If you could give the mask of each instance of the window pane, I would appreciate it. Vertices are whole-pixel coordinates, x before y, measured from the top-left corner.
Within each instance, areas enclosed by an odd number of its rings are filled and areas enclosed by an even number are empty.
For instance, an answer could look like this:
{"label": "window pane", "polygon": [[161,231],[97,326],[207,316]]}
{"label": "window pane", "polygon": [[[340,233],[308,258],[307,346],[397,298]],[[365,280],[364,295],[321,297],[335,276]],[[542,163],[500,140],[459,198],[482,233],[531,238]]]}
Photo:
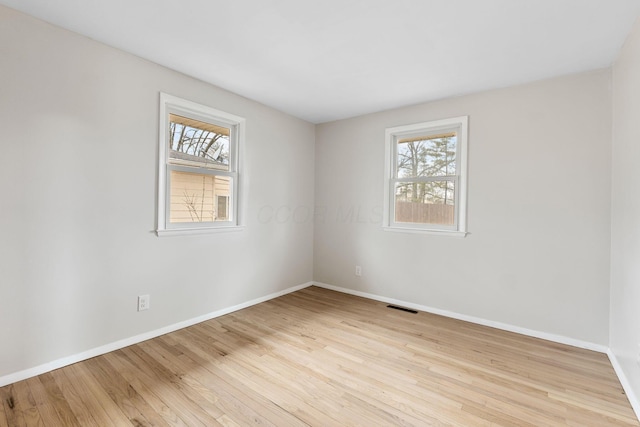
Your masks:
{"label": "window pane", "polygon": [[403,178],[437,176],[447,176],[456,174],[456,150],[457,136],[455,132],[442,133],[444,134],[428,136],[422,136],[399,139],[397,147],[397,178]]}
{"label": "window pane", "polygon": [[217,198],[217,219],[220,220],[227,220],[229,217],[228,205],[229,197],[227,196],[222,196],[218,195]]}
{"label": "window pane", "polygon": [[169,150],[170,163],[177,164],[204,166],[209,168],[229,171],[229,144],[230,128],[224,127],[173,114],[169,114],[170,129],[169,136],[170,145]]}
{"label": "window pane", "polygon": [[454,225],[455,221],[455,183],[452,181],[436,181],[432,182],[421,182],[397,183],[395,189],[395,222],[447,225]]}
{"label": "window pane", "polygon": [[169,208],[170,212],[169,219],[171,223],[191,223],[221,221],[227,221],[229,216],[228,211],[228,202],[224,207],[224,212],[219,212],[220,206],[218,197],[223,196],[228,199],[230,194],[230,177],[174,171],[170,171],[170,190],[169,197],[170,203]]}

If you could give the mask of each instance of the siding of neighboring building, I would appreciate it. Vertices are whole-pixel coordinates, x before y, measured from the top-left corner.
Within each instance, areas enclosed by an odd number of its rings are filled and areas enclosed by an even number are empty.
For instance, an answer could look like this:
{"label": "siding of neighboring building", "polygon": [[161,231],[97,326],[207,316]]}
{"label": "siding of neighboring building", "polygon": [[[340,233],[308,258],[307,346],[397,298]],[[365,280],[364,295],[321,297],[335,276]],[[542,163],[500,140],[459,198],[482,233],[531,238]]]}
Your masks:
{"label": "siding of neighboring building", "polygon": [[227,212],[223,212],[223,207],[218,205],[218,196],[229,197],[230,183],[227,177],[172,171],[170,178],[170,222],[174,223],[215,221],[227,218]]}

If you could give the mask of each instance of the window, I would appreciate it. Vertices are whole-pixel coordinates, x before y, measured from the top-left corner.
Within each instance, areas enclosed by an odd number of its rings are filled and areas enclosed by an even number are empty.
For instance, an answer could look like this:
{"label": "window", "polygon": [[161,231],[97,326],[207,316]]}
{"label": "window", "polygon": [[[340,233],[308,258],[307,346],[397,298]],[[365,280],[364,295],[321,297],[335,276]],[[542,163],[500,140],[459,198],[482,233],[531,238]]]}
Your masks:
{"label": "window", "polygon": [[384,222],[385,229],[395,231],[407,231],[430,232],[462,236],[466,235],[467,139],[468,116],[390,128],[386,130]]}
{"label": "window", "polygon": [[198,233],[238,228],[238,169],[241,140],[243,133],[244,119],[206,106],[161,93],[160,98],[160,116],[158,217],[157,234]]}

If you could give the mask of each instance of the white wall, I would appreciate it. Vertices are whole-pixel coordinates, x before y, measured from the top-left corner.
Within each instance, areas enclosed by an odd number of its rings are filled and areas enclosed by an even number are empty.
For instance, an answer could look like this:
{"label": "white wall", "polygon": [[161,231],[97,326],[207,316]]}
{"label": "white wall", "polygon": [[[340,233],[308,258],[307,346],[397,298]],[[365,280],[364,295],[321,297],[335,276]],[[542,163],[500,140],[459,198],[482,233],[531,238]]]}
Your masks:
{"label": "white wall", "polygon": [[[612,229],[610,347],[635,395],[640,397],[640,367],[636,362],[640,349],[640,175],[640,21],[638,21],[628,38],[617,61],[613,67],[613,136]],[[636,411],[640,410],[640,402],[636,401]]]}
{"label": "white wall", "polygon": [[[310,221],[276,221],[267,214],[270,206],[313,206],[314,126],[241,97],[0,6],[0,368],[0,377],[16,372],[311,281],[313,225]],[[245,231],[194,237],[155,237],[158,112],[160,90],[247,118],[243,181]],[[151,310],[136,313],[136,296],[151,294]],[[175,55],[190,54],[187,49]]]}
{"label": "white wall", "polygon": [[[610,71],[604,70],[445,100],[319,125],[316,129],[316,215],[314,253],[314,280],[327,284],[559,336],[602,346],[608,345],[610,224],[610,160],[611,124]],[[386,232],[381,229],[383,188],[384,128],[469,114],[469,165],[468,236],[464,239],[426,235]],[[354,265],[362,265],[363,277],[354,277]]]}

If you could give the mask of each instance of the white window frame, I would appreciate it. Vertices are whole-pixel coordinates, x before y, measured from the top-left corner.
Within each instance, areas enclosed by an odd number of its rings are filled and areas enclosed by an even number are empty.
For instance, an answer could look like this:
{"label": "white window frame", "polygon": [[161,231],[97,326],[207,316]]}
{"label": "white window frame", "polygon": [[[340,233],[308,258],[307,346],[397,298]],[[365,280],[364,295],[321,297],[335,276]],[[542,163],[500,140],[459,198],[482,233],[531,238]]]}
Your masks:
{"label": "white window frame", "polygon": [[[383,218],[383,230],[392,231],[434,234],[461,237],[467,236],[467,162],[468,140],[468,115],[458,117],[387,128],[385,132],[385,154]],[[409,179],[413,181],[435,181],[452,180],[456,183],[455,188],[454,226],[423,223],[403,223],[395,222],[395,189],[396,183],[408,180],[397,178],[397,141],[417,134],[426,136],[455,130],[457,134],[456,149],[456,175],[451,177],[421,177]]]}
{"label": "white window frame", "polygon": [[[157,228],[155,233],[159,236],[190,234],[199,234],[226,231],[241,231],[239,198],[240,158],[244,140],[245,129],[245,119],[241,117],[200,104],[161,92],[160,99],[159,132]],[[190,223],[169,223],[169,208],[170,174],[171,170],[218,176],[227,176],[231,178],[229,204],[229,221],[196,222]],[[224,171],[195,166],[183,166],[169,163],[169,114],[174,114],[208,123],[220,125],[230,129],[229,148],[229,171]]]}

